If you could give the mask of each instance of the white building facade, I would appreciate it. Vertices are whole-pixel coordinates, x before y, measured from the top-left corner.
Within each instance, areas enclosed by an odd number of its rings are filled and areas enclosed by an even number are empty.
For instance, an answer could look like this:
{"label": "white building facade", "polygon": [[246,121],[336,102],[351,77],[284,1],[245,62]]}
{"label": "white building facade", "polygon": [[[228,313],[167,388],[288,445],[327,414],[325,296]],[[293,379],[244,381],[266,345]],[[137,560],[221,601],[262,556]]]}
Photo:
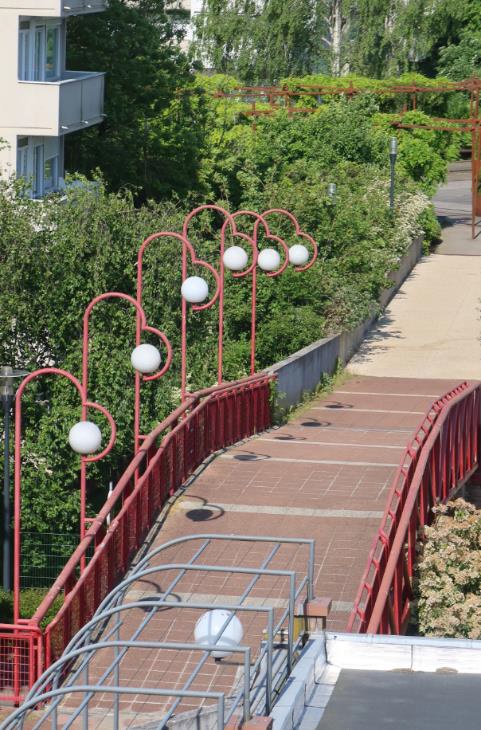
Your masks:
{"label": "white building facade", "polygon": [[103,119],[104,73],[73,71],[65,70],[67,17],[103,11],[106,7],[106,0],[0,0],[0,175],[22,177],[28,179],[32,197],[39,198],[62,187],[64,172],[64,139],[66,134],[100,123]]}
{"label": "white building facade", "polygon": [[195,34],[195,20],[198,15],[202,13],[204,4],[204,0],[172,0],[165,9],[168,17],[170,17],[175,27],[182,29],[185,35],[180,45],[183,51],[187,52]]}

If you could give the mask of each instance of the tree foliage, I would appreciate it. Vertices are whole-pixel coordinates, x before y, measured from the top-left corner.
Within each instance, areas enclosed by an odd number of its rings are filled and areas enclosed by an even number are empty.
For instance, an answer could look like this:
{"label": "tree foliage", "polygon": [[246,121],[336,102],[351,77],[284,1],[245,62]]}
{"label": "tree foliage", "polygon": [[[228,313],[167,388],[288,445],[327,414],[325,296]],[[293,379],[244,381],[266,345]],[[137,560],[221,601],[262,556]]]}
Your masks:
{"label": "tree foliage", "polygon": [[481,76],[481,25],[479,31],[471,31],[463,32],[457,45],[450,45],[440,48],[439,56],[440,58],[438,68],[441,73],[454,81],[458,81],[475,76]]}
{"label": "tree foliage", "polygon": [[[445,49],[460,47],[459,53],[469,57],[473,46],[472,33],[481,32],[481,5],[473,0],[355,0],[322,0],[315,2],[278,3],[283,10],[279,12],[276,0],[206,0],[204,13],[200,16],[197,28],[197,54],[206,64],[221,72],[234,73],[245,82],[272,82],[280,76],[321,71],[337,76],[354,72],[380,78],[418,70],[432,77],[440,68],[446,68],[444,60]],[[468,57],[468,63],[462,64],[467,76],[478,67],[470,65]]]}
{"label": "tree foliage", "polygon": [[[182,195],[195,188],[199,159],[203,149],[203,111],[202,96],[187,93],[193,80],[188,60],[177,45],[178,38],[164,11],[164,0],[111,0],[105,13],[69,19],[67,57],[68,67],[75,69],[106,72],[105,105],[106,118],[103,124],[67,137],[66,159],[68,169],[89,174],[96,166],[101,169],[106,180],[115,189],[128,185],[139,192],[142,198],[166,196],[174,191]],[[185,93],[177,93],[181,86]]]}
{"label": "tree foliage", "polygon": [[262,2],[255,0],[205,0],[203,13],[197,18],[194,54],[208,66],[213,65],[216,70],[222,73],[235,74],[246,83],[270,83],[284,75],[310,73],[326,65],[327,56],[322,41],[324,23],[321,5],[313,0],[299,0],[287,3],[282,0],[269,0]]}

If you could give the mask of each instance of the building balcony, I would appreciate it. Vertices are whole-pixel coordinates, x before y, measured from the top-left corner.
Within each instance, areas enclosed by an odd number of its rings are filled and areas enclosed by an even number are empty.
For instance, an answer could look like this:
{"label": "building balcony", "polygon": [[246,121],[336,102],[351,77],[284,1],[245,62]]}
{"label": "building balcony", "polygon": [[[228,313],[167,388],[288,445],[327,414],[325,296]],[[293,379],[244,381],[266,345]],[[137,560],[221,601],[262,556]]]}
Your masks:
{"label": "building balcony", "polygon": [[19,94],[17,95],[12,123],[21,133],[27,135],[60,136],[100,123],[103,119],[104,83],[105,73],[95,72],[65,71],[60,80],[47,82],[41,81],[19,81]]}
{"label": "building balcony", "polygon": [[0,11],[7,11],[16,12],[20,15],[30,16],[55,17],[67,17],[75,15],[81,15],[98,12],[106,10],[107,4],[107,0],[45,0],[41,4],[41,11],[39,8],[39,3],[34,0],[0,0]]}

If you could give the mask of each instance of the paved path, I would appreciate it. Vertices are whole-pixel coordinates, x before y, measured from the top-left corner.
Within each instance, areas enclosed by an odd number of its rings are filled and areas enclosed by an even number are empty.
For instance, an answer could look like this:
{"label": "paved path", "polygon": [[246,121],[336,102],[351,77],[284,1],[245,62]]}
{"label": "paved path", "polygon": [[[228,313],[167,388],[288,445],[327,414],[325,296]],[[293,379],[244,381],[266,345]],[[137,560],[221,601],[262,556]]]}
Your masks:
{"label": "paved path", "polygon": [[[315,595],[333,598],[333,611],[327,623],[330,630],[345,630],[371,545],[385,507],[388,490],[407,442],[433,401],[458,382],[450,380],[352,377],[332,393],[316,400],[288,424],[265,433],[218,455],[190,484],[174,502],[150,539],[150,548],[189,534],[212,533],[315,538]],[[145,650],[130,651],[121,668],[121,682],[146,688],[153,687],[180,688],[194,668],[200,654]],[[212,574],[201,570],[185,575],[175,587],[175,600],[201,601],[212,607],[220,602],[236,603],[251,577]],[[163,641],[191,641],[200,610],[171,608],[157,613],[141,632],[139,639]],[[240,566],[258,566],[268,552],[263,546],[216,542],[203,553],[199,562]],[[230,691],[242,672],[239,657],[233,656],[217,664],[210,658],[192,688]],[[138,726],[163,715],[158,699],[139,695],[121,702],[123,726]],[[262,579],[247,600],[248,606],[275,606],[277,616],[286,605],[287,585],[284,579]],[[127,599],[145,601],[158,595],[176,577],[177,571],[156,574],[133,584]],[[250,644],[255,658],[265,625],[265,614],[241,614],[245,631],[243,643]],[[299,548],[279,551],[269,568],[302,570],[307,555]],[[123,616],[122,638],[129,638],[146,616],[146,609],[137,609]],[[199,544],[172,548],[157,563],[188,561]],[[98,722],[91,727],[109,727],[112,698],[96,698],[94,714],[98,712]],[[109,651],[95,661],[90,672],[92,679],[105,669],[112,657]],[[191,708],[188,702],[182,703],[182,710]]]}
{"label": "paved path", "polygon": [[445,225],[443,229],[443,242],[432,255],[422,259],[394,298],[349,365],[349,372],[372,376],[423,377],[438,378],[481,379],[481,327],[480,308],[481,286],[481,233],[473,243],[468,222],[470,211],[470,180],[457,179],[463,174],[453,171],[447,184],[440,189],[435,201],[438,212]]}
{"label": "paved path", "polygon": [[314,402],[290,423],[254,438],[218,456],[190,485],[173,509],[154,540],[155,545],[182,535],[199,532],[215,532],[314,538],[316,542],[316,595],[330,595],[334,601],[334,611],[329,621],[329,629],[344,631],[372,541],[385,506],[387,492],[407,442],[433,400],[457,384],[457,380],[423,380],[353,377],[332,393]]}

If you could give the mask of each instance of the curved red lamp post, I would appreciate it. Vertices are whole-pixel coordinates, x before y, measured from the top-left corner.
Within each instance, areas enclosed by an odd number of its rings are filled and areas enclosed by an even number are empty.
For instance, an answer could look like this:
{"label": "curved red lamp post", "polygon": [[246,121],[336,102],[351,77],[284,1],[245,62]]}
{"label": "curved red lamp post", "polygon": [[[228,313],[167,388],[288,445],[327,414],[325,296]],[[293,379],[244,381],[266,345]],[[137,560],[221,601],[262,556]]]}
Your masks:
{"label": "curved red lamp post", "polygon": [[[217,212],[225,219],[221,229],[220,251],[219,308],[218,353],[218,383],[223,381],[223,341],[224,319],[224,295],[225,267],[224,260],[226,231],[229,227],[232,235],[248,242],[253,251],[253,260],[251,264],[246,270],[233,273],[234,278],[243,278],[252,272],[252,304],[251,327],[251,373],[255,372],[256,306],[257,278],[256,268],[258,264],[266,271],[267,276],[274,277],[282,273],[289,263],[289,250],[283,239],[272,234],[264,217],[256,212],[248,210],[241,210],[232,214],[222,207],[212,204],[206,204],[195,209],[184,219],[183,234],[187,241],[189,224],[194,217],[207,210]],[[266,239],[273,241],[283,249],[285,256],[284,262],[276,261],[274,267],[259,262],[258,233],[260,224],[264,229]],[[240,216],[249,216],[255,219],[253,237],[237,229],[236,220]],[[288,216],[295,220],[293,215],[285,211]],[[215,298],[207,305],[212,306]],[[268,212],[282,212],[276,209]],[[315,249],[315,255],[317,255],[317,247],[314,243]],[[298,223],[296,228],[300,231]]]}
{"label": "curved red lamp post", "polygon": [[318,246],[314,238],[309,234],[303,231],[302,230],[296,217],[287,210],[279,208],[272,208],[262,213],[262,217],[265,218],[270,215],[275,214],[287,217],[291,222],[293,224],[296,236],[303,238],[312,246],[313,252],[311,258],[303,265],[295,265],[295,270],[301,272],[310,268],[316,261],[318,254]]}
{"label": "curved red lamp post", "polygon": [[[240,210],[232,215],[234,221],[241,216],[254,218],[254,227],[252,236],[239,232],[236,225],[235,236],[243,238],[249,242],[253,250],[253,260],[249,267],[243,271],[233,273],[233,278],[243,278],[252,273],[251,321],[251,359],[250,370],[252,375],[255,371],[256,327],[257,287],[257,267],[259,263],[259,251],[258,246],[259,228],[262,224],[267,240],[271,240],[280,246],[284,253],[284,261],[272,269],[264,269],[268,277],[276,277],[284,271],[289,263],[288,248],[283,239],[272,234],[263,215],[249,210]],[[223,329],[223,299],[219,319],[219,341],[218,380],[222,383],[223,375],[222,351]],[[221,230],[221,243],[220,260],[221,280],[224,281],[224,272],[225,266],[224,262],[226,222]]]}
{"label": "curved red lamp post", "polygon": [[[235,229],[233,235],[248,240],[253,249],[253,260],[250,266],[243,271],[233,273],[233,278],[240,278],[252,274],[251,325],[251,348],[250,371],[253,375],[255,371],[256,330],[257,288],[257,267],[259,256],[258,242],[260,225],[264,230],[266,239],[275,241],[283,250],[285,257],[283,263],[272,271],[262,266],[268,277],[276,277],[283,273],[290,262],[294,263],[296,271],[302,272],[310,268],[314,263],[318,254],[318,247],[314,239],[302,230],[295,216],[287,210],[274,208],[261,214],[248,210],[239,210],[230,216],[234,219]],[[284,240],[278,236],[272,234],[266,219],[268,215],[273,214],[283,215],[288,218],[293,225],[297,236],[306,240],[312,248],[312,256],[304,263],[298,266],[292,261],[295,245],[290,250]],[[223,329],[223,296],[221,302],[221,311],[219,319],[219,342],[218,375],[219,382],[222,382],[222,351]],[[240,232],[235,221],[241,216],[254,218],[254,226],[252,236]],[[222,289],[224,281],[224,265],[225,237],[228,221],[223,224],[221,235],[221,257],[220,266]],[[308,255],[308,249],[304,251]]]}
{"label": "curved red lamp post", "polygon": [[[136,346],[140,345],[142,331],[155,334],[166,347],[167,355],[164,365],[158,372],[150,375],[142,374],[135,368],[134,423],[134,444],[136,453],[139,441],[140,417],[141,401],[140,403],[141,379],[147,381],[160,379],[169,369],[172,361],[172,347],[165,333],[147,324],[145,313],[139,302],[128,294],[117,292],[108,292],[97,296],[90,302],[85,311],[83,319],[83,342],[82,365],[82,381],[86,397],[88,390],[89,337],[89,321],[92,310],[99,302],[110,299],[120,299],[132,305],[136,311]],[[86,519],[84,514],[81,530],[81,539],[83,538]],[[82,501],[85,511],[85,495],[82,495]],[[81,417],[85,417],[85,409],[83,409]]]}
{"label": "curved red lamp post", "polygon": [[[98,461],[108,454],[112,448],[116,437],[116,427],[113,417],[102,405],[87,400],[86,390],[76,377],[67,371],[53,367],[39,369],[31,373],[23,380],[18,389],[15,400],[15,456],[14,495],[14,579],[13,583],[14,595],[14,623],[21,621],[20,616],[20,558],[21,540],[20,536],[21,520],[21,456],[22,434],[22,396],[27,385],[33,380],[41,376],[55,374],[66,378],[71,381],[76,388],[81,398],[82,414],[82,423],[86,423],[86,415],[88,408],[95,409],[104,415],[110,425],[111,433],[108,444],[99,454],[88,456],[90,449],[82,452],[81,461],[80,482],[81,496],[86,494],[86,464]],[[81,505],[81,510],[86,508]],[[83,523],[81,520],[81,531]]]}
{"label": "curved red lamp post", "polygon": [[[157,232],[144,240],[138,252],[137,265],[137,303],[141,308],[143,296],[143,259],[146,249],[156,240],[164,238],[172,238],[180,242],[182,247],[182,280],[184,284],[187,280],[188,256],[193,266],[199,266],[208,270],[214,277],[216,284],[216,290],[212,298],[203,304],[192,303],[192,311],[200,311],[212,307],[221,293],[220,280],[219,274],[212,265],[198,258],[192,245],[186,235],[173,232]],[[181,296],[181,395],[182,401],[186,399],[187,391],[187,301],[185,296]],[[142,327],[140,319],[138,315],[136,343],[139,344]],[[136,450],[138,449],[141,439],[139,432],[139,424],[137,424],[136,433]],[[150,377],[145,379],[154,379]]]}
{"label": "curved red lamp post", "polygon": [[[250,242],[250,239],[244,234],[237,231],[235,220],[235,216],[220,206],[213,204],[204,204],[191,211],[184,220],[183,229],[183,235],[187,239],[189,226],[194,217],[206,211],[212,211],[220,214],[221,217],[225,219],[221,231],[221,257],[219,281],[218,285],[219,289],[218,297],[219,299],[219,326],[218,349],[218,383],[222,382],[223,342],[223,323],[224,301],[224,270],[222,260],[224,249],[226,227],[229,226],[233,235],[238,236]],[[211,302],[210,307],[214,302],[215,300]]]}

